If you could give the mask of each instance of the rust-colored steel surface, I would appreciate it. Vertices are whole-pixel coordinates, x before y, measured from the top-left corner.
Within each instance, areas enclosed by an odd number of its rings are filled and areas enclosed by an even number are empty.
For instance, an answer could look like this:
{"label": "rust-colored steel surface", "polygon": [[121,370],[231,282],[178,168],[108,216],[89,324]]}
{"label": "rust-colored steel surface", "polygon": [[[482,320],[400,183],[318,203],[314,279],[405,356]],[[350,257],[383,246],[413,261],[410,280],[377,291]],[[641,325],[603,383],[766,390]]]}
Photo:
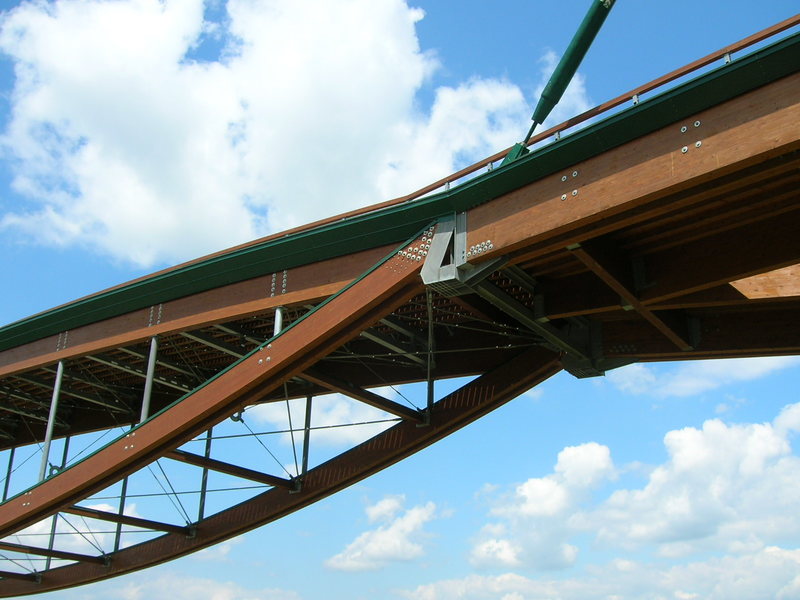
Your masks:
{"label": "rust-colored steel surface", "polygon": [[[83,300],[103,309],[104,298],[220,261],[236,254],[352,225],[352,240],[371,234],[376,242],[257,272],[208,287],[157,297],[59,329],[49,325],[0,351],[0,449],[13,450],[43,441],[58,362],[64,374],[54,427],[56,441],[126,429],[126,433],[79,456],[55,466],[42,482],[15,487],[0,507],[0,549],[46,560],[44,569],[0,571],[1,598],[66,588],[128,573],[191,553],[275,520],[338,491],[430,445],[564,369],[578,377],[590,377],[632,362],[800,354],[800,201],[800,71],[769,57],[800,45],[791,39],[734,68],[749,85],[732,94],[731,73],[715,72],[621,113],[436,196],[424,195],[505,157],[503,152],[414,194],[206,257]],[[213,432],[232,422],[242,424],[251,412],[290,402],[305,405],[305,423],[289,422],[282,434],[302,437],[304,448],[293,472],[270,472],[241,454],[211,451],[230,437]],[[315,397],[336,392],[383,412],[382,432],[338,455],[307,465]],[[139,473],[164,459],[203,477],[197,514],[171,523],[160,513],[125,514],[125,500]],[[118,528],[116,539],[95,552],[13,541],[51,516],[54,525],[74,515]],[[532,139],[533,144],[799,23],[798,16],[607,103]],[[211,507],[205,505],[208,472],[250,484],[243,496]],[[429,403],[419,408],[385,396],[376,387],[423,384]],[[415,232],[397,239],[369,229],[404,218],[413,222]],[[436,398],[434,382],[459,377],[472,378],[455,391]],[[140,423],[145,381],[152,385],[149,415]],[[109,493],[120,504],[117,512],[95,505]],[[130,527],[146,536],[132,544]]]}

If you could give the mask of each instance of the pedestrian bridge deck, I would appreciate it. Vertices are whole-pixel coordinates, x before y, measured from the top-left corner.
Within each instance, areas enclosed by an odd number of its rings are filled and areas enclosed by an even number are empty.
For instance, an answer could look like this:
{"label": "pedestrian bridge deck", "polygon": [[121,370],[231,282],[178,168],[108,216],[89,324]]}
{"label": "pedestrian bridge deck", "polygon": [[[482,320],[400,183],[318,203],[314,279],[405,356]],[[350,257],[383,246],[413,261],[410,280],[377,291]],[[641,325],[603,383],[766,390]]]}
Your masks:
{"label": "pedestrian bridge deck", "polygon": [[[126,573],[193,552],[286,515],[394,463],[476,419],[562,369],[586,378],[632,362],[800,354],[800,34],[793,34],[655,95],[651,84],[624,96],[625,109],[588,111],[603,118],[577,128],[578,118],[534,138],[532,153],[502,165],[502,152],[417,194],[287,232],[170,269],[0,328],[0,444],[9,458],[0,513],[1,550],[44,560],[43,568],[24,572],[11,565],[0,573],[0,596],[14,596],[68,587]],[[251,497],[212,512],[205,509],[205,486],[200,489],[197,514],[175,525],[162,513],[134,517],[123,514],[127,482],[161,458],[189,466],[204,483],[210,471],[262,485]],[[233,456],[212,453],[210,430],[258,405],[305,402],[304,424],[286,424],[299,439],[304,461],[285,477]],[[308,463],[315,397],[336,392],[378,408],[394,421],[381,434],[328,460]],[[47,546],[19,543],[19,535],[52,516],[75,515],[118,528],[107,547],[79,553],[62,548],[54,535]],[[63,458],[45,457],[46,477],[39,483],[14,477],[14,450],[45,441],[49,422]],[[71,458],[65,440],[121,427],[133,427],[89,455]],[[424,382],[419,408],[378,394],[371,387]],[[113,487],[120,500],[118,513],[91,508],[92,497]],[[474,378],[454,392],[436,398],[435,381],[466,376]],[[152,533],[140,544],[119,543],[125,526]],[[798,18],[774,28],[770,35],[797,24]],[[197,440],[206,440],[206,452],[197,452]]]}

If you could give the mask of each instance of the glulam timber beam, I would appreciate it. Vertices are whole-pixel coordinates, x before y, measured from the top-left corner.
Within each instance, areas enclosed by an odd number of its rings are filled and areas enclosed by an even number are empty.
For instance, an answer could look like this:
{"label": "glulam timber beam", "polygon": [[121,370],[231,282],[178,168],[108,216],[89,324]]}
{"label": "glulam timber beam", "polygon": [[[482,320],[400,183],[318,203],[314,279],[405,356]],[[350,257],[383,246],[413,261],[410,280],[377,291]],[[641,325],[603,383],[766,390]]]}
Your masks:
{"label": "glulam timber beam", "polygon": [[645,256],[646,276],[650,285],[642,291],[640,298],[647,304],[659,302],[795,264],[800,260],[800,237],[797,233],[800,222],[800,210],[795,209],[742,227],[728,229],[682,245],[676,248]]}
{"label": "glulam timber beam", "polygon": [[33,573],[23,573],[7,571],[0,571],[0,578],[9,579],[27,582],[33,582],[39,585],[41,578],[40,574]]}
{"label": "glulam timber beam", "polygon": [[42,556],[55,559],[98,564],[103,565],[107,564],[107,559],[103,556],[94,556],[33,546],[27,545],[17,544],[0,541],[0,550],[5,551],[21,553],[31,555]]}
{"label": "glulam timber beam", "polygon": [[158,537],[147,543],[125,548],[114,554],[108,566],[79,563],[51,571],[36,587],[28,581],[14,582],[5,589],[9,594],[18,595],[35,591],[56,590],[134,571],[200,550],[273,521],[311,504],[388,467],[469,424],[560,371],[557,354],[537,348],[521,353],[448,395],[435,404],[430,425],[422,428],[415,422],[403,421],[371,439],[307,472],[301,489],[291,494],[282,489],[270,489],[230,509],[216,514],[198,523],[191,536],[183,532],[171,533]]}
{"label": "glulam timber beam", "polygon": [[65,507],[62,512],[86,518],[89,518],[151,530],[183,534],[189,534],[191,529],[187,526],[181,526],[137,517],[78,506]]}
{"label": "glulam timber beam", "polygon": [[155,415],[134,429],[76,464],[39,484],[30,495],[15,496],[0,506],[0,539],[61,510],[74,510],[75,504],[160,458],[166,452],[202,434],[210,427],[246,406],[255,403],[293,377],[301,374],[331,352],[421,292],[423,288],[419,275],[420,263],[395,255],[372,267],[369,272],[285,331],[268,346],[250,354],[192,393],[191,400],[176,403],[167,411]]}
{"label": "glulam timber beam", "polygon": [[796,153],[800,147],[800,102],[796,93],[800,74],[794,74],[603,153],[549,176],[468,211],[467,248],[490,240],[493,248],[481,254],[481,261],[505,255],[528,255],[534,247],[538,253],[552,251],[579,242],[674,211],[676,201],[693,204],[699,201],[698,192],[705,184],[707,195],[716,195],[727,176],[734,187],[740,185],[739,172],[748,171],[755,178],[764,178],[760,169],[772,160],[797,165]]}
{"label": "glulam timber beam", "polygon": [[173,450],[166,453],[165,457],[187,464],[204,468],[221,473],[226,474],[276,487],[281,487],[287,489],[294,489],[295,485],[293,481],[261,472],[213,459],[180,450]]}
{"label": "glulam timber beam", "polygon": [[421,412],[383,397],[375,393],[317,370],[307,370],[302,374],[302,378],[333,392],[339,393],[404,419],[420,423],[424,421],[424,416]]}
{"label": "glulam timber beam", "polygon": [[288,270],[285,294],[269,295],[272,273],[170,301],[154,307],[145,308],[70,330],[67,343],[63,343],[63,335],[54,335],[7,350],[0,353],[0,377],[66,359],[145,342],[154,335],[165,335],[226,322],[270,311],[280,306],[314,304],[338,292],[372,265],[386,256],[393,247],[385,246],[302,266]]}
{"label": "glulam timber beam", "polygon": [[687,351],[692,349],[692,345],[688,342],[685,336],[678,333],[676,326],[667,323],[667,319],[657,314],[644,305],[636,295],[632,272],[629,262],[622,256],[607,247],[604,248],[597,244],[589,246],[575,243],[567,248],[579,261],[621,298],[624,310],[634,310],[654,327],[680,350]]}
{"label": "glulam timber beam", "polygon": [[638,360],[676,360],[757,356],[800,355],[800,321],[797,317],[800,306],[799,300],[793,302],[754,302],[750,305],[697,310],[690,313],[698,320],[696,347],[689,351],[680,351],[665,338],[654,336],[650,325],[639,319],[617,320],[604,322],[603,333],[603,354],[611,358],[629,357]]}

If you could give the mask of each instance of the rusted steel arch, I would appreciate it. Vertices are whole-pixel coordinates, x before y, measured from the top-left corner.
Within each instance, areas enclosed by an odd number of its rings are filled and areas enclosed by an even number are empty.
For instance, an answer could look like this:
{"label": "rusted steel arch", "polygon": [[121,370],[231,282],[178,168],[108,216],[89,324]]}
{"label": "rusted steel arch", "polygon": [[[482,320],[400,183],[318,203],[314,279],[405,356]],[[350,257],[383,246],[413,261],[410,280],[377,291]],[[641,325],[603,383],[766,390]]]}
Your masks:
{"label": "rusted steel arch", "polygon": [[[157,334],[164,351],[155,362],[154,407],[161,412],[94,454],[0,505],[0,535],[7,536],[54,514],[75,514],[167,532],[133,547],[91,555],[17,545],[16,550],[76,563],[32,573],[0,572],[0,595],[10,596],[63,588],[129,572],[192,552],[297,510],[426,446],[564,368],[580,378],[636,361],[800,354],[800,255],[798,190],[800,182],[800,38],[795,35],[772,46],[446,192],[406,204],[393,204],[259,245],[222,254],[58,310],[68,327],[49,314],[7,329],[21,342],[0,351],[0,392],[14,397],[5,407],[17,411],[0,424],[25,421],[31,432],[2,430],[0,444],[11,447],[42,438],[55,360],[65,362],[70,409],[55,436],[136,422],[148,358],[146,343]],[[400,423],[353,449],[296,476],[285,478],[188,452],[181,446],[247,406],[333,391],[341,391],[399,417]],[[274,486],[252,499],[183,525],[93,510],[77,503],[163,457]],[[377,396],[369,387],[477,374],[479,378],[422,411]],[[183,297],[175,290],[199,272],[214,286],[190,282]],[[273,338],[280,306],[291,325]],[[314,261],[304,263],[310,239],[322,242]],[[83,308],[106,317],[102,322],[84,319]],[[387,243],[402,233],[400,250]],[[288,248],[285,260],[275,249]]]}

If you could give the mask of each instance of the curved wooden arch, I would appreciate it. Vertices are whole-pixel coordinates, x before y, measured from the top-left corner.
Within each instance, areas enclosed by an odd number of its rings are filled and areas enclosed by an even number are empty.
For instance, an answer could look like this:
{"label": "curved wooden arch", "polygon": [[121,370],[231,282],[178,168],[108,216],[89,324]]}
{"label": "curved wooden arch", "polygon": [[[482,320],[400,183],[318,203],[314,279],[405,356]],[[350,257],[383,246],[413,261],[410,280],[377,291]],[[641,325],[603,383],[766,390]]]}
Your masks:
{"label": "curved wooden arch", "polygon": [[169,533],[144,543],[108,555],[108,565],[84,562],[48,570],[39,580],[6,580],[0,593],[4,597],[56,590],[121,575],[152,566],[205,548],[280,518],[326,497],[375,473],[439,440],[503,404],[561,370],[557,355],[540,349],[525,352],[492,372],[486,374],[434,404],[430,426],[422,427],[412,422],[402,422],[364,443],[309,471],[296,492],[276,487],[251,499],[194,524],[191,533]]}

